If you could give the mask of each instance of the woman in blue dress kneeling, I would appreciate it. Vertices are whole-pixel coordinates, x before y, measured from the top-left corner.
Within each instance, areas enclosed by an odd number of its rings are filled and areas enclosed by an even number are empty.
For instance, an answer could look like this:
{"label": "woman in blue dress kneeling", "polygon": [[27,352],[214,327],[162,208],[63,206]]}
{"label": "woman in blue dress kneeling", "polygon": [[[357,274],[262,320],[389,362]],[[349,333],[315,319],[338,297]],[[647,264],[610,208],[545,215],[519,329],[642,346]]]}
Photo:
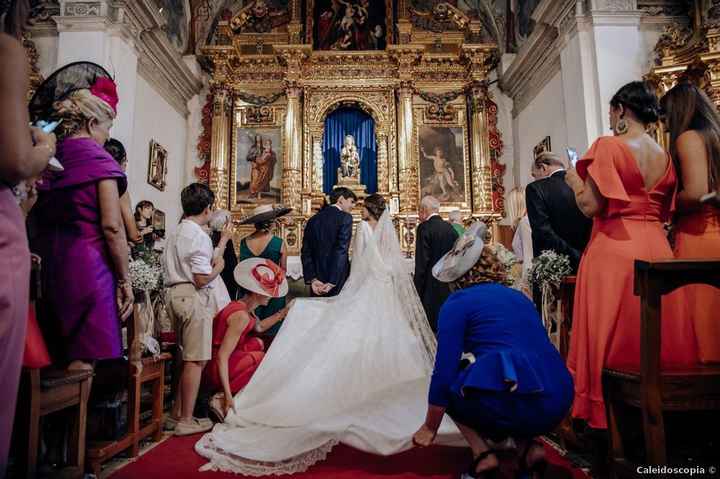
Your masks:
{"label": "woman in blue dress kneeling", "polygon": [[[533,303],[522,293],[508,287],[513,282],[509,274],[513,258],[505,249],[482,242],[488,227],[478,221],[456,243],[453,249],[434,266],[433,273],[438,280],[451,283],[454,292],[444,304],[440,312],[438,327],[438,347],[429,395],[429,406],[425,422],[413,437],[415,445],[429,446],[432,442],[446,412],[457,425],[472,448],[474,462],[465,477],[488,477],[498,472],[499,460],[492,445],[511,437],[517,445],[517,468],[531,474],[543,471],[546,465],[544,448],[533,439],[553,431],[566,415],[573,401],[573,382],[561,357],[550,341]],[[470,353],[470,361],[460,359]]]}

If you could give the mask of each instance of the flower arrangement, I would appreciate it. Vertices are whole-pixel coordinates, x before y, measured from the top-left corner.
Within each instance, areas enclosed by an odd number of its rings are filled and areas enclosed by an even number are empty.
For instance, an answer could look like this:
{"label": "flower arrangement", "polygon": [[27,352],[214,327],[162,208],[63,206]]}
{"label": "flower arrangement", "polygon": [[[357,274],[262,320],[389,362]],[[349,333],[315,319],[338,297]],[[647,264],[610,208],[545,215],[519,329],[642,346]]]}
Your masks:
{"label": "flower arrangement", "polygon": [[131,259],[129,265],[129,272],[132,286],[135,291],[151,292],[159,288],[162,271],[158,264],[150,264],[142,259],[138,258],[139,259]]}
{"label": "flower arrangement", "polygon": [[542,320],[550,336],[551,332],[554,314],[554,305],[556,305],[556,292],[565,277],[572,273],[572,269],[570,265],[570,261],[568,257],[550,250],[543,250],[541,255],[533,259],[532,265],[529,272],[529,279],[530,283],[539,287],[542,294]]}
{"label": "flower arrangement", "polygon": [[529,279],[531,283],[542,288],[546,286],[550,286],[555,289],[559,287],[564,278],[569,275],[572,271],[569,258],[565,255],[559,254],[550,250],[546,250],[533,260],[529,273]]}

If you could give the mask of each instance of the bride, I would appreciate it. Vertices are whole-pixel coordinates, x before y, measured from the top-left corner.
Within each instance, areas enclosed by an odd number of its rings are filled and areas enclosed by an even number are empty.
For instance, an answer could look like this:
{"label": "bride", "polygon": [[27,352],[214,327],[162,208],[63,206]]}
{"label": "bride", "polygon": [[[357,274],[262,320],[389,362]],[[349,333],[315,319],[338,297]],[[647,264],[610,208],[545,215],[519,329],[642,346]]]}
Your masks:
{"label": "bride", "polygon": [[[406,266],[392,222],[381,195],[371,195],[364,201],[363,220],[358,226],[353,247],[353,258],[350,276],[340,295],[332,298],[296,300],[274,342],[248,385],[234,399],[234,407],[222,422],[196,444],[196,451],[210,461],[202,470],[218,470],[255,476],[301,472],[325,458],[334,445],[341,443],[369,453],[390,455],[410,448],[412,435],[424,419],[429,384],[435,355],[436,343]],[[465,445],[456,427],[446,417],[435,444]]]}

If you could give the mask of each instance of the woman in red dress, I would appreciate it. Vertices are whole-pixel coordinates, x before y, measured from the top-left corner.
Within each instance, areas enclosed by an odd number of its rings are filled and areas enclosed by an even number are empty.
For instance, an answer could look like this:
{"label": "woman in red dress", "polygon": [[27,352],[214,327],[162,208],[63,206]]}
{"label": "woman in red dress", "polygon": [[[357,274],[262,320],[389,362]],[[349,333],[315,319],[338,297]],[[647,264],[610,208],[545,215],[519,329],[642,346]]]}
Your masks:
{"label": "woman in red dress", "polygon": [[[668,220],[673,209],[677,179],[671,158],[646,132],[646,125],[657,120],[657,99],[643,82],[632,82],[621,88],[610,101],[610,120],[615,136],[598,138],[573,171],[567,173],[566,180],[575,193],[578,206],[585,215],[593,218],[593,228],[590,241],[581,259],[577,279],[568,366],[574,376],[575,394],[572,415],[587,422],[591,428],[608,429],[601,380],[603,368],[640,367],[640,302],[633,292],[634,264],[635,259],[648,260],[672,259],[673,254],[666,236],[663,223]],[[691,322],[685,317],[682,294],[663,298],[661,362],[663,366],[697,363],[697,348]]]}
{"label": "woman in red dress", "polygon": [[[675,237],[675,254],[678,259],[709,258],[720,258],[720,208],[715,197],[714,204],[700,201],[702,197],[720,188],[720,117],[714,105],[700,89],[690,83],[681,83],[670,90],[661,100],[661,106],[666,116],[666,124],[670,132],[670,148],[681,178],[677,202]],[[683,288],[688,300],[688,314],[693,321],[701,362],[720,362],[720,322],[717,317],[720,306],[720,290],[708,285],[694,285]]]}
{"label": "woman in red dress", "polygon": [[253,332],[262,333],[284,318],[291,307],[291,303],[275,314],[261,321],[257,319],[253,312],[258,306],[266,306],[271,298],[284,297],[289,290],[284,271],[272,261],[260,258],[252,258],[240,262],[234,272],[235,279],[239,286],[245,289],[246,293],[242,300],[232,302],[215,316],[213,326],[213,347],[212,358],[204,372],[205,385],[215,394],[210,401],[210,408],[221,420],[233,406],[233,396],[247,385],[264,356],[264,343]]}

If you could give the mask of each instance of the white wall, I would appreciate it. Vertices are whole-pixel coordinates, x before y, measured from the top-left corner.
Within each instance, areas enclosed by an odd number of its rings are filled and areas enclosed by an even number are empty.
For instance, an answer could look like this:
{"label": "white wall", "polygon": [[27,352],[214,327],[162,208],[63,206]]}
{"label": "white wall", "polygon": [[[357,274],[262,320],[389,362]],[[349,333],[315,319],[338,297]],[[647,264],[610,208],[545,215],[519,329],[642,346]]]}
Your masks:
{"label": "white wall", "polygon": [[[187,120],[162,98],[145,79],[138,76],[136,86],[133,139],[132,147],[128,149],[129,162],[127,171],[131,198],[133,208],[136,203],[142,200],[150,200],[155,206],[166,213],[166,229],[172,232],[182,213],[180,201],[180,192],[186,184],[185,178],[187,145]],[[150,141],[154,140],[163,146],[168,152],[168,164],[167,183],[164,191],[160,191],[147,182]]]}
{"label": "white wall", "polygon": [[[513,122],[513,127],[516,133],[515,138],[515,159],[517,163],[516,169],[521,186],[533,181],[530,172],[534,147],[547,136],[551,137],[552,151],[564,156],[568,144],[562,74],[558,71],[540,92],[517,116]],[[582,104],[576,106],[582,109]]]}

